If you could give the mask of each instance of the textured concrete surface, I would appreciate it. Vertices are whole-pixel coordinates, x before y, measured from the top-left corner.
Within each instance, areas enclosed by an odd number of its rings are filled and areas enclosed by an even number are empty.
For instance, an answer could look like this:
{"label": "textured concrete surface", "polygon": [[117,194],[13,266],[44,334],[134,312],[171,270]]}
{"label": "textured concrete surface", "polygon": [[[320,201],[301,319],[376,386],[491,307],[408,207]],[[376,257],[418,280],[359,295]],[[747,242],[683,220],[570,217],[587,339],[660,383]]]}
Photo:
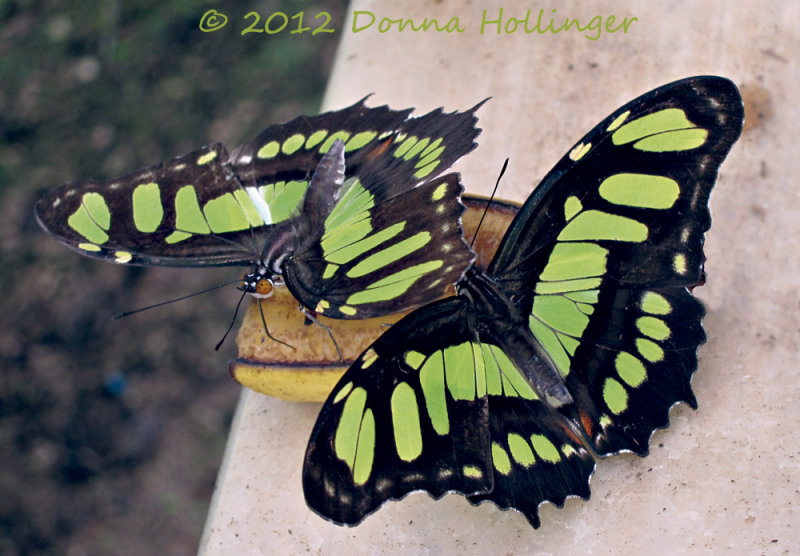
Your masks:
{"label": "textured concrete surface", "polygon": [[335,24],[343,36],[324,108],[343,107],[372,91],[371,105],[466,108],[487,96],[494,97],[479,113],[482,133],[478,150],[458,164],[468,191],[488,192],[506,155],[512,159],[500,196],[522,200],[556,160],[597,121],[634,96],[680,77],[706,73],[726,75],[743,88],[749,119],[745,133],[724,164],[710,203],[714,222],[706,243],[708,283],[695,291],[706,304],[708,343],[701,348],[699,369],[692,383],[701,408],[674,407],[671,428],[655,433],[648,458],[623,455],[600,461],[593,479],[591,501],[571,499],[562,510],[549,505],[541,507],[542,527],[533,531],[521,515],[486,504],[476,508],[455,494],[436,502],[421,492],[387,505],[353,529],[328,524],[305,508],[300,479],[303,452],[319,406],[278,401],[245,391],[234,423],[202,546],[206,554],[311,553],[315,554],[370,553],[685,553],[787,554],[800,552],[800,532],[792,527],[800,521],[800,443],[793,431],[800,417],[799,349],[800,345],[800,198],[796,149],[800,4],[789,1],[755,5],[749,2],[559,2],[557,15],[588,21],[595,16],[638,17],[628,30],[590,40],[578,32],[551,34],[479,34],[482,10],[495,19],[499,9],[520,19],[530,7],[532,25],[541,6],[547,17],[551,4],[441,1],[433,3],[354,1],[351,10],[371,11],[379,18],[458,17],[464,33],[376,31],[374,27],[354,34],[350,29],[352,18]]}

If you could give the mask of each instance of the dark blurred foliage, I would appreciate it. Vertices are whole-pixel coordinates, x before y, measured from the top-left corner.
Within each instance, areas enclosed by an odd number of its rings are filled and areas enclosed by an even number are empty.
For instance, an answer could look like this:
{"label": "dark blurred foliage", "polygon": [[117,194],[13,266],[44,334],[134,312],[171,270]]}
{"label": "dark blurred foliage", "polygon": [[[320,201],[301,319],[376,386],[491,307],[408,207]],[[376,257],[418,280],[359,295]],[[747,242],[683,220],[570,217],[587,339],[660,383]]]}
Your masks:
{"label": "dark blurred foliage", "polygon": [[[239,388],[226,374],[226,361],[236,353],[232,337],[218,354],[213,349],[231,318],[238,295],[233,287],[112,322],[113,314],[169,299],[238,277],[240,269],[192,270],[131,268],[89,260],[66,249],[38,229],[31,208],[42,190],[71,180],[119,176],[219,140],[232,147],[250,139],[269,124],[317,111],[344,16],[345,2],[335,0],[267,2],[205,2],[197,0],[82,1],[0,0],[0,355],[0,554],[192,553],[196,551]],[[307,25],[320,10],[330,12],[336,34],[239,34],[251,21],[242,17],[252,10],[264,17],[278,10],[290,16],[303,11]],[[228,24],[218,32],[204,33],[197,28],[203,13],[212,8],[228,15]]]}

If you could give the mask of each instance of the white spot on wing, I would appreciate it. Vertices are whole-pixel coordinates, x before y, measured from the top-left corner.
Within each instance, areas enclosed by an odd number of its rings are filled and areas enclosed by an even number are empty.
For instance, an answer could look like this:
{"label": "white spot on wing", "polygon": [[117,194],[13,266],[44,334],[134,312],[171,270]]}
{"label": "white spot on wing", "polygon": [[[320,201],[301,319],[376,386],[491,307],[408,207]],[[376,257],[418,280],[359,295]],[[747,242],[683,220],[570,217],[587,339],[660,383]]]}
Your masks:
{"label": "white spot on wing", "polygon": [[401,478],[401,482],[408,483],[421,482],[425,480],[425,476],[420,473],[412,473]]}
{"label": "white spot on wing", "polygon": [[270,209],[266,202],[259,192],[257,188],[252,186],[248,187],[245,187],[245,189],[265,224],[269,224],[273,223]]}

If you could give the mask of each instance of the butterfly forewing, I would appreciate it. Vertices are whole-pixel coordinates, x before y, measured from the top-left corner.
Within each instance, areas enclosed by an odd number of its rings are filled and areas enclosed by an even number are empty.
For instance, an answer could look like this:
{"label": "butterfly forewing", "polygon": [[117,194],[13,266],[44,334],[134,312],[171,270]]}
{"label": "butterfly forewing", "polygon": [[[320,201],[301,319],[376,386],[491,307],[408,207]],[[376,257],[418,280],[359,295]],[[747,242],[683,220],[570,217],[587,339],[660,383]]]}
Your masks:
{"label": "butterfly forewing", "polygon": [[[299,214],[308,183],[321,158],[337,138],[345,141],[345,176],[356,179],[380,201],[407,190],[442,171],[475,147],[474,140],[478,133],[474,111],[446,114],[436,111],[418,118],[408,118],[411,110],[394,111],[387,107],[367,108],[362,101],[350,107],[316,116],[304,116],[287,123],[270,126],[254,140],[236,149],[229,157],[223,144],[212,145],[118,179],[67,184],[52,190],[36,204],[36,214],[43,227],[65,244],[85,254],[122,263],[197,266],[254,263],[266,242],[273,240],[270,225],[301,217],[315,222],[315,214]],[[419,132],[416,143],[426,148],[397,150],[398,137],[410,138],[408,130]],[[367,161],[369,168],[367,181],[358,174]]]}
{"label": "butterfly forewing", "polygon": [[84,254],[121,263],[184,266],[200,266],[230,264],[249,264],[254,255],[250,248],[251,227],[257,224],[257,215],[241,209],[248,202],[237,178],[227,165],[227,152],[222,144],[214,144],[122,178],[101,182],[89,181],[66,184],[52,190],[36,204],[36,214],[42,226],[62,242]]}
{"label": "butterfly forewing", "polygon": [[[708,198],[720,165],[740,133],[743,116],[741,99],[735,86],[726,79],[714,77],[695,77],[669,84],[642,96],[614,112],[573,147],[544,179],[528,199],[506,235],[488,271],[510,293],[519,294],[520,289],[530,290],[543,273],[558,276],[556,263],[569,267],[570,260],[592,259],[591,252],[580,252],[580,245],[587,243],[613,250],[607,255],[609,277],[620,284],[691,285],[698,281],[702,263],[702,236],[710,225]],[[558,256],[571,243],[576,244],[566,258]],[[545,271],[551,261],[555,267]]]}
{"label": "butterfly forewing", "polygon": [[732,83],[722,78],[700,77],[677,82],[649,93],[618,110],[580,141],[534,192],[511,227],[492,265],[492,277],[529,316],[529,328],[564,377],[572,394],[583,398],[575,405],[598,452],[607,454],[624,448],[645,455],[651,431],[667,424],[669,408],[678,401],[694,402],[690,386],[691,373],[696,369],[696,349],[705,339],[700,323],[703,308],[685,289],[703,281],[703,235],[710,225],[708,199],[720,164],[740,133],[743,115],[740,96]]}

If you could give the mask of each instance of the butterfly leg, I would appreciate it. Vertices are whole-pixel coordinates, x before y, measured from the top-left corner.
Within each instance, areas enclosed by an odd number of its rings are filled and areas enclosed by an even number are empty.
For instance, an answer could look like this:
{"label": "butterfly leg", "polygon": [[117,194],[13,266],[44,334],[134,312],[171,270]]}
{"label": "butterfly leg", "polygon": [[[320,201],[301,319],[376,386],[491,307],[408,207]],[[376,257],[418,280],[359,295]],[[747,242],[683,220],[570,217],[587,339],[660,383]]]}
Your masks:
{"label": "butterfly leg", "polygon": [[317,319],[315,314],[302,305],[299,305],[299,310],[303,313],[305,317],[307,322],[309,321],[318,325],[324,329],[328,334],[337,352],[338,359],[342,363],[343,359],[342,353],[338,344],[336,341],[334,336],[330,327],[324,324]]}
{"label": "butterfly leg", "polygon": [[272,336],[268,329],[266,321],[263,310],[262,302],[262,298],[257,298],[258,305],[260,316],[262,323],[266,336],[272,340],[293,350],[296,351],[295,347]]}

